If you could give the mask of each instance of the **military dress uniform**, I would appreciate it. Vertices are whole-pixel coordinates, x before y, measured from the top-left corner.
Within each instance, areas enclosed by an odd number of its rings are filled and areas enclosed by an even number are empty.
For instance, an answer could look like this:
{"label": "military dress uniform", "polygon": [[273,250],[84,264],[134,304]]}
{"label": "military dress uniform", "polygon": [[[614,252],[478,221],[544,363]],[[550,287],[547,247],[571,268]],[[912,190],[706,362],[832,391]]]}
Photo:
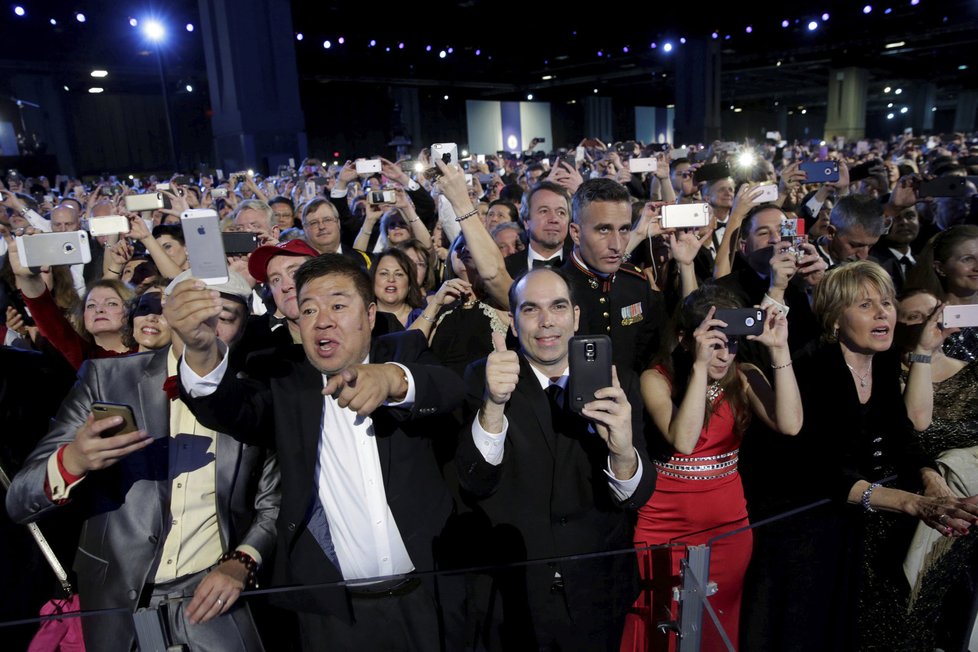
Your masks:
{"label": "military dress uniform", "polygon": [[578,335],[607,335],[611,338],[614,362],[619,369],[631,369],[639,374],[645,370],[660,344],[659,336],[665,313],[661,294],[653,291],[647,279],[637,267],[624,262],[616,273],[606,276],[600,275],[591,270],[575,251],[562,268],[570,283],[576,301],[581,311]]}

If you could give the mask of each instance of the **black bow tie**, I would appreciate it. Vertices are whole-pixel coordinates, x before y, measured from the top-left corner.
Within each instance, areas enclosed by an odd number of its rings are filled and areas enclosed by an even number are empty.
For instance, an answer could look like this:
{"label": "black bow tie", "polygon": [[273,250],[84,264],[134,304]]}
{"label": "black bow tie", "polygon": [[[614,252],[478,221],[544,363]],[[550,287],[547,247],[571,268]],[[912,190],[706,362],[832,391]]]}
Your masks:
{"label": "black bow tie", "polygon": [[532,262],[532,269],[535,269],[543,267],[554,267],[559,266],[562,262],[562,258],[558,256],[547,260],[534,259]]}

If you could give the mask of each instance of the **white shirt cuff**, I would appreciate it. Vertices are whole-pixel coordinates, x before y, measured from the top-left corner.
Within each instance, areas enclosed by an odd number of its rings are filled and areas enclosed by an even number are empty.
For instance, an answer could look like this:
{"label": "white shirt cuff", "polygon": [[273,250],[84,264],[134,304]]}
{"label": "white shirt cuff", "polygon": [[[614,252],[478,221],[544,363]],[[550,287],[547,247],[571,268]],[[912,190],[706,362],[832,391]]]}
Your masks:
{"label": "white shirt cuff", "polygon": [[609,487],[617,499],[621,502],[628,500],[637,488],[641,480],[643,472],[643,467],[641,457],[636,454],[638,464],[637,469],[632,478],[625,480],[618,480],[611,471],[610,456],[604,473],[608,476]]}
{"label": "white shirt cuff", "polygon": [[489,433],[480,425],[478,413],[472,423],[471,431],[474,443],[486,462],[494,466],[499,465],[502,461],[504,453],[504,449],[505,437],[508,430],[508,421],[504,414],[503,421],[503,427],[501,433]]}
{"label": "white shirt cuff", "polygon": [[43,218],[42,216],[32,209],[28,209],[24,216],[28,221],[32,227],[41,232],[51,232],[52,229],[50,221]]}
{"label": "white shirt cuff", "polygon": [[228,364],[228,348],[222,342],[218,342],[219,348],[223,348],[223,358],[216,368],[203,377],[199,376],[185,361],[185,356],[181,356],[179,374],[181,383],[189,395],[194,398],[209,396],[215,392],[227,370]]}
{"label": "white shirt cuff", "polygon": [[49,457],[47,465],[47,474],[48,484],[51,491],[51,499],[55,502],[59,502],[68,499],[71,490],[81,482],[85,476],[83,476],[70,485],[66,485],[58,465],[57,458],[60,448]]}
{"label": "white shirt cuff", "polygon": [[347,197],[348,191],[348,187],[343,189],[332,189],[330,192],[330,197],[338,199]]}
{"label": "white shirt cuff", "polygon": [[236,547],[236,551],[237,550],[246,554],[253,558],[259,566],[260,568],[262,564],[262,557],[258,550],[252,546],[245,544],[241,544]]}
{"label": "white shirt cuff", "polygon": [[407,185],[407,190],[412,191],[412,192],[421,189],[421,186],[415,180],[411,179],[410,179],[408,184]]}
{"label": "white shirt cuff", "polygon": [[384,364],[391,364],[399,367],[404,373],[408,384],[408,388],[404,399],[396,402],[390,401],[385,402],[385,405],[391,407],[411,407],[415,401],[416,397],[416,388],[413,376],[408,368],[402,364],[395,362],[388,362]]}

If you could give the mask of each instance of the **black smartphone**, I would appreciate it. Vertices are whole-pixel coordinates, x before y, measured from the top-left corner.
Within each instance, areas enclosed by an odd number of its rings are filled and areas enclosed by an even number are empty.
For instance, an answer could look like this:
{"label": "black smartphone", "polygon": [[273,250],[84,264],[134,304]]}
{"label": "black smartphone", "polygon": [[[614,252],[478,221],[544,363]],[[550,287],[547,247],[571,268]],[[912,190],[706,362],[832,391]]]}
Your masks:
{"label": "black smartphone", "polygon": [[225,253],[229,255],[248,254],[255,250],[258,246],[258,234],[251,232],[222,232]]}
{"label": "black smartphone", "polygon": [[570,409],[580,414],[585,404],[594,400],[594,394],[597,390],[612,386],[612,346],[610,338],[605,335],[583,335],[572,337],[569,341],[569,379],[568,384],[569,398],[568,402]]}
{"label": "black smartphone", "polygon": [[807,177],[804,183],[818,183],[835,182],[839,181],[839,166],[837,161],[808,161],[800,164],[799,168],[806,173]]}
{"label": "black smartphone", "polygon": [[731,176],[729,165],[724,161],[719,163],[705,164],[698,168],[694,174],[694,180],[696,183],[705,182],[711,182],[726,178]]}
{"label": "black smartphone", "polygon": [[853,183],[870,177],[871,175],[870,168],[876,165],[882,165],[881,161],[870,161],[851,167],[849,170],[849,174],[850,182]]}
{"label": "black smartphone", "polygon": [[933,197],[964,198],[968,197],[969,189],[967,185],[967,178],[958,176],[943,176],[927,181],[923,181],[919,184],[918,191],[918,197]]}
{"label": "black smartphone", "polygon": [[130,406],[124,404],[120,404],[104,402],[95,402],[92,406],[92,413],[95,420],[96,421],[118,416],[123,418],[123,423],[115,427],[102,431],[100,436],[103,438],[111,437],[116,435],[129,433],[138,430],[133,412]]}
{"label": "black smartphone", "polygon": [[764,325],[765,311],[755,308],[739,308],[735,309],[716,309],[713,318],[724,322],[728,325],[720,330],[728,336],[760,335],[763,331]]}

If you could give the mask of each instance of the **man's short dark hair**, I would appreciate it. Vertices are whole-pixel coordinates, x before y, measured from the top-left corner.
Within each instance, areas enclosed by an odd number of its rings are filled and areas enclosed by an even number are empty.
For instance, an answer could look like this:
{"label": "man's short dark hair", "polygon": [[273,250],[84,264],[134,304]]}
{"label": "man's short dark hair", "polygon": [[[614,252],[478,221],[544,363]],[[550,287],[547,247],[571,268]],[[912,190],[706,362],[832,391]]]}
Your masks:
{"label": "man's short dark hair", "polygon": [[880,237],[885,229],[885,222],[881,205],[876,199],[868,195],[850,194],[838,199],[830,214],[830,223],[839,233],[846,233],[857,227],[861,227],[866,233],[873,237]]}
{"label": "man's short dark hair", "polygon": [[776,204],[771,202],[767,202],[753,207],[750,209],[743,219],[739,228],[740,238],[745,239],[752,229],[752,224],[756,216],[763,211],[773,209],[778,211],[785,215],[784,210]]}
{"label": "man's short dark hair", "polygon": [[567,287],[570,300],[572,306],[578,306],[572,285],[567,276],[560,268],[554,267],[542,267],[534,269],[532,268],[518,275],[511,285],[508,292],[508,299],[511,312],[515,314],[517,307],[517,303],[518,287],[523,280],[531,274],[550,272],[555,274],[561,278]]}
{"label": "man's short dark hair", "polygon": [[522,200],[520,205],[519,216],[523,226],[526,227],[527,220],[529,219],[530,204],[533,196],[540,191],[546,190],[559,195],[564,198],[567,203],[568,210],[571,210],[571,198],[567,190],[563,187],[551,181],[544,180],[538,183],[523,195]]}
{"label": "man's short dark hair", "polygon": [[181,244],[185,244],[185,240],[182,227],[183,226],[171,224],[166,225],[161,224],[154,227],[152,231],[153,238],[158,238],[166,234]]}
{"label": "man's short dark hair", "polygon": [[683,157],[672,160],[669,165],[670,169],[670,172],[674,171],[676,167],[682,164],[690,164],[692,163],[690,159],[686,157]]}
{"label": "man's short dark hair", "polygon": [[276,204],[285,204],[289,206],[290,210],[294,211],[294,204],[291,199],[287,197],[279,195],[269,200],[269,206],[273,206]]}
{"label": "man's short dark hair", "polygon": [[624,203],[631,207],[631,196],[626,188],[621,184],[613,180],[605,178],[594,178],[582,183],[572,197],[573,222],[580,225],[580,215],[591,203],[596,202]]}
{"label": "man's short dark hair", "polygon": [[341,254],[322,254],[304,262],[295,272],[294,280],[297,295],[301,294],[301,290],[305,284],[315,279],[334,274],[349,278],[353,283],[357,292],[361,296],[365,308],[374,302],[372,283],[368,274],[356,261]]}
{"label": "man's short dark hair", "polygon": [[498,199],[488,203],[488,209],[491,209],[495,206],[504,206],[509,212],[513,222],[518,222],[519,218],[519,210],[514,203],[504,199]]}

